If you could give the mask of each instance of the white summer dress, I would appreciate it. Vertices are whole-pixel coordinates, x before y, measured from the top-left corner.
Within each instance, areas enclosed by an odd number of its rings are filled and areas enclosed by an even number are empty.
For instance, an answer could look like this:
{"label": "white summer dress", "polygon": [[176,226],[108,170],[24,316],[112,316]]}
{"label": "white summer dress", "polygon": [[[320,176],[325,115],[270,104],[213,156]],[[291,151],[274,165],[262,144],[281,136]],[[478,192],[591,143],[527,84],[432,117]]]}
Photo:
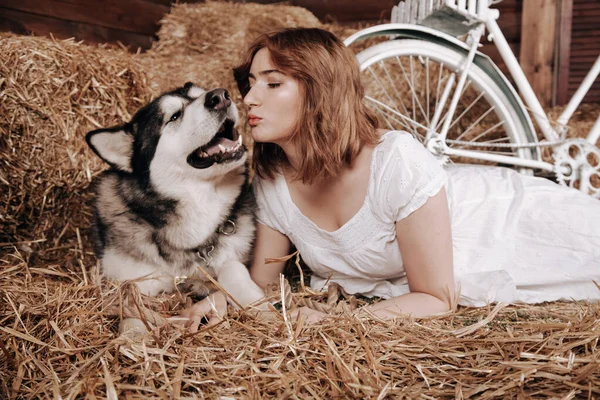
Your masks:
{"label": "white summer dress", "polygon": [[349,293],[389,298],[410,292],[395,232],[395,222],[407,217],[445,186],[450,210],[453,245],[455,279],[460,290],[459,305],[481,306],[491,302],[530,303],[558,300],[600,300],[600,290],[594,282],[600,283],[600,202],[573,189],[562,187],[546,179],[526,176],[505,168],[462,165],[442,168],[431,154],[407,132],[390,131],[383,135],[372,155],[368,192],[361,208],[349,221],[336,231],[330,232],[320,228],[300,212],[291,199],[285,179],[281,174],[273,180],[254,179],[254,188],[259,206],[258,221],[286,235],[296,247],[312,271],[311,286],[319,291],[328,282],[337,282]]}

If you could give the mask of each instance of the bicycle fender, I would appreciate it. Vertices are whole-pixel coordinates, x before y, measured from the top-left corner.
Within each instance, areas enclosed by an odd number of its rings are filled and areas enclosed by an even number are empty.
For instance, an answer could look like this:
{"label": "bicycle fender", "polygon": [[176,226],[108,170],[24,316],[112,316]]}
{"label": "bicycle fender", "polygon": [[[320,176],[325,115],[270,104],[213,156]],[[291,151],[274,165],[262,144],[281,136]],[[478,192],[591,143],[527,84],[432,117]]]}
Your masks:
{"label": "bicycle fender", "polygon": [[[467,55],[470,49],[468,45],[462,41],[452,36],[440,31],[425,26],[410,24],[389,23],[378,25],[364,29],[348,37],[343,43],[349,47],[352,43],[372,37],[383,36],[390,36],[390,39],[396,40],[401,39],[414,39],[432,42],[454,49]],[[511,104],[518,114],[524,126],[528,127],[528,131],[524,133],[530,143],[535,143],[538,141],[532,121],[527,112],[524,104],[514,87],[510,83],[506,77],[489,56],[477,51],[473,62],[487,73],[510,100]]]}

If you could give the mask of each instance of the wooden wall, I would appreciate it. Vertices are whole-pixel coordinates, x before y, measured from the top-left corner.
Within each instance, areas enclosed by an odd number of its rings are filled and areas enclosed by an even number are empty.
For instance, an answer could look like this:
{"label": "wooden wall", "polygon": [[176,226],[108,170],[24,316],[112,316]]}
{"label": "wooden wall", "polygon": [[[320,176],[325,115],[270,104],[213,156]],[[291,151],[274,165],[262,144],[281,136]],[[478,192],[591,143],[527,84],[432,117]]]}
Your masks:
{"label": "wooden wall", "polygon": [[31,33],[38,35],[47,35],[52,34],[60,38],[74,37],[78,39],[96,43],[114,43],[119,41],[134,50],[138,48],[146,49],[150,47],[153,39],[159,27],[158,21],[170,10],[171,0],[0,0],[0,30],[9,31],[22,34]]}
{"label": "wooden wall", "polygon": [[[522,54],[531,55],[536,49],[538,42],[558,39],[554,55],[547,60],[547,67],[552,70],[553,82],[540,81],[539,87],[553,89],[545,105],[564,104],[577,87],[600,51],[600,0],[526,0],[505,0],[493,6],[501,11],[499,23],[513,52],[518,56]],[[38,35],[54,35],[59,38],[70,37],[98,43],[121,42],[133,50],[149,48],[159,27],[158,22],[169,10],[173,0],[0,0],[0,30],[11,31],[23,34],[32,32]],[[365,26],[388,21],[392,7],[399,0],[286,0],[286,4],[307,8],[323,21]],[[546,25],[541,25],[538,32],[527,36],[530,41],[525,41],[527,48],[521,49],[522,37],[529,32],[532,24],[522,24],[523,18],[538,18],[535,7],[530,6],[535,2],[542,3],[549,2],[565,10],[557,11],[557,20],[553,36],[544,31]],[[481,50],[487,54],[506,72],[504,63],[493,44],[486,42]],[[589,102],[600,102],[600,83],[596,83],[585,100]],[[533,75],[539,67],[533,57],[523,69],[529,68]],[[251,0],[263,4],[279,3],[285,0]],[[531,7],[529,13],[523,14],[524,5]],[[203,0],[178,0],[192,2]]]}
{"label": "wooden wall", "polygon": [[[569,63],[569,69],[567,77],[568,82],[567,97],[572,96],[598,56],[600,55],[600,0],[573,0],[572,16],[573,20],[571,32],[571,41]],[[584,100],[586,102],[600,102],[600,79],[597,79],[592,88]]]}

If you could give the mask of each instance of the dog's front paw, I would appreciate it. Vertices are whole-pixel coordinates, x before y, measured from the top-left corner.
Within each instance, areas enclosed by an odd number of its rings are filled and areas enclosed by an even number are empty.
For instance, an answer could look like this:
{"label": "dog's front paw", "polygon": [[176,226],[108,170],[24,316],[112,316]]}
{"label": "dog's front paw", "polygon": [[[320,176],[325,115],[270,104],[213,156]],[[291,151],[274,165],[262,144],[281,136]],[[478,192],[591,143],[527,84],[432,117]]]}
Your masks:
{"label": "dog's front paw", "polygon": [[177,289],[182,293],[190,293],[194,301],[197,302],[207,297],[210,293],[210,288],[206,284],[206,282],[200,279],[191,278],[187,278],[181,282],[177,283]]}

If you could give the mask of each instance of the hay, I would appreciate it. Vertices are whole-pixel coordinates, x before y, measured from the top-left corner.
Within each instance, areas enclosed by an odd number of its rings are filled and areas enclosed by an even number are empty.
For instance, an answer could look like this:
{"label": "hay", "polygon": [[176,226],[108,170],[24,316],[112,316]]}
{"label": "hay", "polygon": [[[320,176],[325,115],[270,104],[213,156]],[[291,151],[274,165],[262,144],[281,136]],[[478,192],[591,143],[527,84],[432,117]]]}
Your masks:
{"label": "hay", "polygon": [[0,183],[2,194],[0,198],[0,257],[18,247],[25,256],[38,261],[62,258],[74,240],[81,239],[82,230],[89,226],[89,207],[81,207],[90,200],[86,189],[91,179],[102,167],[100,160],[87,149],[83,135],[89,130],[112,125],[127,119],[136,109],[149,100],[150,96],[145,76],[127,53],[122,50],[88,46],[69,40],[60,41],[45,38],[0,34],[0,133],[0,156],[2,160]]}
{"label": "hay", "polygon": [[[268,318],[231,310],[230,317],[216,327],[191,334],[165,322],[192,301],[183,293],[149,298],[141,295],[129,284],[118,286],[101,280],[93,257],[88,256],[89,180],[103,165],[84,145],[83,134],[97,126],[108,126],[125,120],[153,95],[191,80],[207,87],[224,86],[237,96],[230,70],[237,61],[237,53],[255,32],[248,28],[319,24],[309,12],[295,7],[212,3],[176,6],[163,22],[158,42],[148,54],[130,55],[117,50],[66,41],[8,35],[0,35],[0,92],[1,122],[0,217],[3,248],[0,257],[0,371],[0,399],[65,398],[329,398],[525,398],[529,397],[600,398],[599,303],[550,303],[542,305],[510,305],[476,309],[460,308],[450,316],[412,321],[407,318],[390,323],[356,312],[366,301],[346,294],[334,285],[324,294],[305,287],[302,273],[292,285],[272,291],[287,311],[307,305],[337,316],[316,326],[305,326],[275,310]],[[119,318],[140,315],[153,330],[138,344],[118,335]],[[600,107],[590,106],[577,124],[590,124]],[[352,33],[350,28],[331,26],[335,31]]]}
{"label": "hay", "polygon": [[304,8],[284,5],[267,5],[220,2],[209,2],[198,4],[184,4],[174,5],[170,13],[163,18],[157,40],[149,51],[139,56],[139,60],[150,73],[150,77],[160,91],[179,86],[188,81],[193,82],[205,88],[225,87],[237,96],[241,105],[241,99],[234,83],[232,70],[240,61],[242,52],[260,33],[284,27],[320,27],[320,23],[314,15]]}
{"label": "hay", "polygon": [[[101,398],[129,398],[329,398],[511,398],[519,397],[596,398],[600,395],[600,352],[599,348],[600,304],[556,303],[535,306],[517,305],[477,309],[461,308],[449,317],[416,320],[404,319],[389,323],[348,312],[350,300],[338,293],[318,293],[300,290],[291,295],[290,307],[301,304],[307,299],[342,310],[337,317],[312,327],[285,318],[277,310],[267,319],[232,310],[230,317],[216,327],[191,334],[171,325],[156,328],[137,344],[116,335],[121,306],[119,288],[106,283],[101,286],[95,270],[70,275],[56,265],[35,269],[22,262],[0,270],[3,301],[0,306],[0,362],[8,367],[0,369],[0,398]],[[149,299],[141,296],[141,305],[168,319],[187,299],[176,294]]]}

